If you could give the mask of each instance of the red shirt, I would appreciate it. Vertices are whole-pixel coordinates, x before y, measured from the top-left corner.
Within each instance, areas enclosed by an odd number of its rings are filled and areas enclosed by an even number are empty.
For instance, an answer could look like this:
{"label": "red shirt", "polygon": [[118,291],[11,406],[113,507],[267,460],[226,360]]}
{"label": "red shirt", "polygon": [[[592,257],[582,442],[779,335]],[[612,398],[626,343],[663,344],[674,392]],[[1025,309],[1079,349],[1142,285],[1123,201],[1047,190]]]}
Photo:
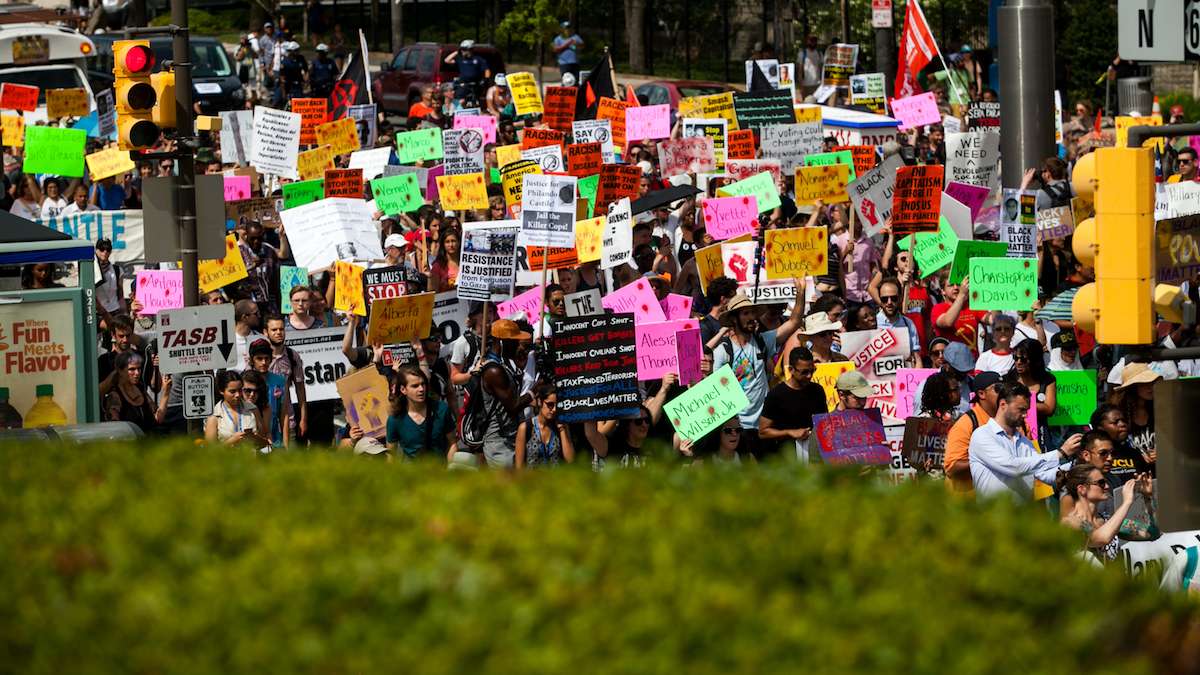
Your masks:
{"label": "red shirt", "polygon": [[904,310],[905,315],[913,322],[917,329],[920,344],[923,350],[927,348],[929,337],[927,324],[930,307],[929,296],[926,287],[913,285],[909,287],[907,301]]}
{"label": "red shirt", "polygon": [[942,302],[934,306],[931,313],[931,320],[935,334],[949,340],[962,342],[970,348],[973,355],[977,356],[977,341],[980,321],[988,312],[964,308],[962,309],[952,329],[946,329],[937,325],[938,318],[949,310],[952,303],[948,302]]}

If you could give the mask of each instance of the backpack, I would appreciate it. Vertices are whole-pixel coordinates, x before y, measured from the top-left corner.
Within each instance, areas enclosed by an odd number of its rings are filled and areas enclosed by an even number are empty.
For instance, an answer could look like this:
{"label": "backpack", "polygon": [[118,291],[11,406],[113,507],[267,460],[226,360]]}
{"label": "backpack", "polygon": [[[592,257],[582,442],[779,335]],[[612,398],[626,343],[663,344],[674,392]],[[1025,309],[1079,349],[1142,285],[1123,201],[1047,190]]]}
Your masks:
{"label": "backpack", "polygon": [[[758,352],[758,357],[760,361],[766,361],[768,356],[764,338],[757,331],[753,336],[753,340]],[[727,335],[717,344],[717,348],[723,348],[727,349],[729,356],[729,361],[732,362],[734,354],[734,350],[731,338]]]}
{"label": "backpack", "polygon": [[457,435],[462,449],[468,452],[477,453],[481,451],[488,424],[501,404],[498,399],[494,400],[492,406],[486,407],[484,402],[483,381],[483,373],[494,364],[504,369],[503,365],[495,361],[486,363],[479,373],[473,374],[464,389],[461,409],[458,421]]}
{"label": "backpack", "polygon": [[1056,184],[1047,184],[1043,186],[1043,191],[1051,198],[1051,207],[1070,206],[1071,200],[1071,189],[1069,183],[1064,182]]}

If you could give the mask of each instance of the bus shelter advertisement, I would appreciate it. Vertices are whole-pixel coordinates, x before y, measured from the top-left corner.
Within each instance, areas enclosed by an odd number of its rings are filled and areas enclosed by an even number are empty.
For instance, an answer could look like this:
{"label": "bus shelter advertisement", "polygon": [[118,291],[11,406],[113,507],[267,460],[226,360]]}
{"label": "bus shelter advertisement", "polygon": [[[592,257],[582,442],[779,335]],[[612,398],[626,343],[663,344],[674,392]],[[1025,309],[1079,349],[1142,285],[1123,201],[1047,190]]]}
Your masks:
{"label": "bus shelter advertisement", "polygon": [[0,387],[7,388],[9,403],[22,418],[24,427],[44,426],[51,424],[73,424],[77,422],[76,397],[76,350],[72,302],[67,300],[36,303],[36,311],[28,303],[0,304],[0,355],[3,365]]}

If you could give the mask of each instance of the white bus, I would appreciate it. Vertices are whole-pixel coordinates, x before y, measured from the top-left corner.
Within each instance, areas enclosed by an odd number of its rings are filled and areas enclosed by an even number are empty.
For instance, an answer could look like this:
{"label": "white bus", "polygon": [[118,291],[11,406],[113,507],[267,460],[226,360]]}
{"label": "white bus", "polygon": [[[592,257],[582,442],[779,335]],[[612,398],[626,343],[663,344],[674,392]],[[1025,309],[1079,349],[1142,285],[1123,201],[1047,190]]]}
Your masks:
{"label": "white bus", "polygon": [[36,86],[40,88],[38,109],[25,115],[27,123],[46,120],[46,89],[81,88],[87,90],[91,108],[95,110],[94,96],[86,75],[86,59],[94,54],[95,45],[88,37],[73,29],[40,23],[0,24],[0,83],[6,82]]}

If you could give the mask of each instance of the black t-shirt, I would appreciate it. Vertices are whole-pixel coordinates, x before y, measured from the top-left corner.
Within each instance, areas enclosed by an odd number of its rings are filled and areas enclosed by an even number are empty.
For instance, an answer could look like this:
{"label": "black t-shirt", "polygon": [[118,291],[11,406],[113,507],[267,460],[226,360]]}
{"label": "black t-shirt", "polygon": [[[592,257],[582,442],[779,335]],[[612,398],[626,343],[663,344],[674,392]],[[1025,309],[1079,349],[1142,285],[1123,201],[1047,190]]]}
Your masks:
{"label": "black t-shirt", "polygon": [[[813,415],[828,413],[825,391],[821,386],[810,382],[795,390],[785,382],[777,385],[768,393],[763,406],[762,416],[770,419],[774,428],[785,430],[813,428]],[[777,447],[769,450],[777,451]]]}
{"label": "black t-shirt", "polygon": [[[1148,422],[1145,426],[1134,423],[1131,414],[1129,421],[1129,435],[1126,443],[1141,456],[1148,452],[1155,447],[1155,433],[1153,407],[1150,406]],[[1153,474],[1155,465],[1147,462],[1149,469]]]}
{"label": "black t-shirt", "polygon": [[709,314],[705,314],[700,320],[700,326],[702,343],[706,344],[720,331],[721,327],[720,321]]}
{"label": "black t-shirt", "polygon": [[1111,478],[1116,481],[1111,487],[1115,492],[1123,483],[1134,478],[1136,474],[1149,471],[1153,476],[1154,466],[1147,461],[1139,450],[1133,448],[1126,442],[1114,445],[1112,459]]}

